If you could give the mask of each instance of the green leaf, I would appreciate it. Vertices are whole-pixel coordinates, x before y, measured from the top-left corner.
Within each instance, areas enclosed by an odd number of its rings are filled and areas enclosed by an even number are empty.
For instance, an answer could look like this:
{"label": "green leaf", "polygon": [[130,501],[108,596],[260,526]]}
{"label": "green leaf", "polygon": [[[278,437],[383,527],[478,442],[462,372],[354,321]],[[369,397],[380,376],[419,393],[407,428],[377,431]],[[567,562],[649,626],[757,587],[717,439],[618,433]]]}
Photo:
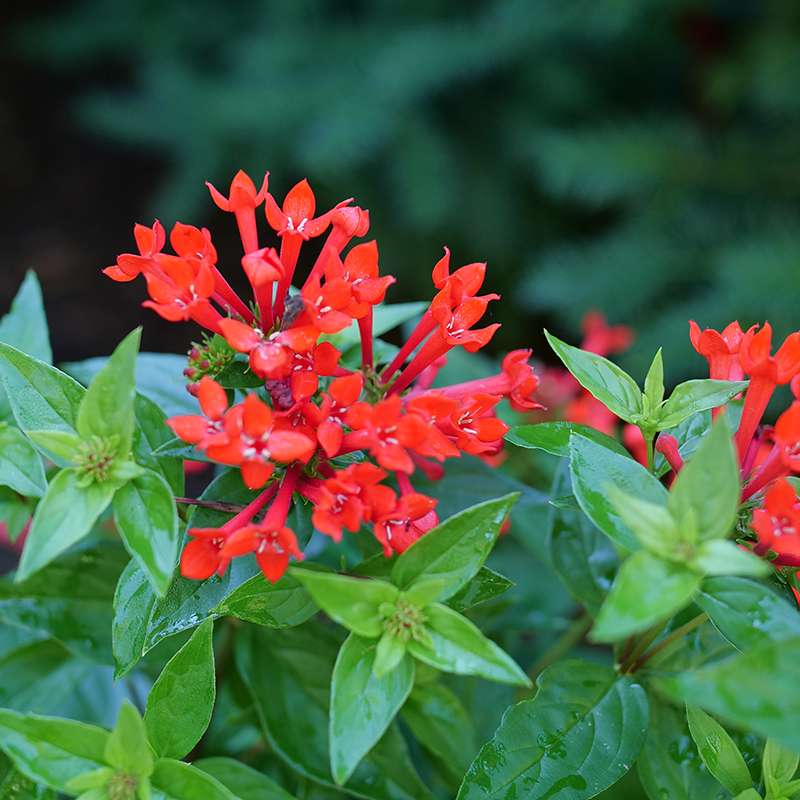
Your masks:
{"label": "green leaf", "polygon": [[497,499],[477,504],[451,517],[412,544],[396,561],[392,570],[392,580],[402,589],[408,589],[419,582],[435,581],[441,587],[434,599],[442,601],[452,597],[476,575],[488,556],[497,538],[500,528],[520,495],[513,493]]}
{"label": "green leaf", "polygon": [[75,433],[79,405],[85,393],[84,388],[65,373],[10,346],[0,343],[0,378],[6,391],[17,424],[25,432],[36,430],[57,430]]}
{"label": "green leaf", "polygon": [[406,655],[407,646],[405,641],[387,631],[381,637],[377,642],[375,656],[372,669],[376,678],[382,679],[396,669]]}
{"label": "green leaf", "polygon": [[19,429],[0,423],[0,486],[6,486],[26,497],[40,497],[46,492],[47,484],[41,459],[38,453]]}
{"label": "green leaf", "polygon": [[157,455],[155,451],[167,442],[173,440],[172,432],[165,423],[166,416],[153,401],[142,395],[136,395],[134,407],[137,425],[134,431],[133,446],[133,453],[137,463],[161,473],[166,479],[175,496],[183,494],[184,485],[183,459],[166,455]]}
{"label": "green leaf", "polygon": [[755,789],[751,788],[736,796],[733,800],[762,800],[761,796]]}
{"label": "green leaf", "polygon": [[144,570],[158,595],[164,597],[171,582],[178,553],[179,537],[177,513],[172,491],[164,478],[153,470],[146,470],[143,474],[124,485],[115,494],[113,500],[114,517],[117,528],[129,552]]}
{"label": "green leaf", "polygon": [[4,525],[10,541],[15,542],[27,524],[33,512],[33,508],[31,502],[6,487],[0,487],[0,525]]}
{"label": "green leaf", "polygon": [[32,781],[15,767],[9,759],[0,752],[0,796],[9,800],[57,800],[56,794],[49,789]]}
{"label": "green leaf", "polygon": [[645,629],[677,612],[690,602],[700,586],[701,576],[685,566],[663,560],[646,551],[639,551],[631,556],[622,564],[610,592],[598,615],[589,637],[598,642],[614,642]]}
{"label": "green leaf", "polygon": [[461,780],[477,750],[473,721],[458,697],[452,690],[440,683],[416,685],[402,709],[401,716],[415,737],[457,781]]}
{"label": "green leaf", "polygon": [[330,725],[330,753],[331,771],[336,783],[345,784],[362,759],[382,737],[411,691],[414,681],[414,661],[407,655],[392,671],[378,678],[373,671],[376,653],[376,642],[351,633],[341,647],[335,663],[331,686]]}
{"label": "green leaf", "polygon": [[767,739],[764,749],[762,763],[762,777],[765,782],[768,796],[780,796],[784,787],[793,779],[800,763],[800,755],[796,752],[788,749],[773,739]]}
{"label": "green leaf", "polygon": [[769,641],[800,637],[800,615],[795,607],[768,586],[746,578],[736,577],[720,577],[706,579],[699,594],[695,597],[695,603],[708,614],[713,624],[739,650],[747,650]]}
{"label": "green leaf", "polygon": [[333,620],[361,636],[369,638],[377,638],[383,633],[383,618],[379,611],[381,604],[395,602],[399,595],[398,588],[384,581],[351,577],[343,575],[293,567],[289,573],[303,584],[319,607]]}
{"label": "green leaf", "polygon": [[645,379],[644,388],[644,394],[648,404],[647,409],[649,417],[659,417],[660,409],[664,396],[664,372],[662,351],[660,347],[654,357]]}
{"label": "green leaf", "polygon": [[268,776],[235,759],[223,757],[209,757],[193,762],[192,766],[210,775],[229,790],[239,800],[294,800],[291,796]]}
{"label": "green leaf", "polygon": [[47,321],[44,309],[40,284],[35,273],[29,269],[12,303],[10,310],[0,321],[0,342],[6,343],[31,356],[47,363],[52,363],[52,353],[49,338]]}
{"label": "green leaf", "polygon": [[130,702],[126,701],[121,705],[115,726],[107,740],[104,753],[106,762],[117,769],[137,776],[146,777],[152,774],[154,765],[153,755],[148,742],[148,734],[143,720],[137,709]]}
{"label": "green leaf", "polygon": [[659,431],[674,427],[690,417],[704,411],[725,405],[734,397],[745,390],[748,385],[748,381],[727,381],[705,379],[687,381],[678,385],[661,408],[657,427]]}
{"label": "green leaf", "polygon": [[80,405],[76,423],[78,433],[85,439],[95,436],[105,439],[115,436],[119,437],[118,455],[126,455],[131,450],[135,420],[134,410],[135,390],[134,370],[141,337],[141,328],[137,328],[122,340],[103,367],[94,377]]}
{"label": "green leaf", "polygon": [[191,765],[180,761],[169,759],[161,759],[156,762],[151,779],[152,786],[155,791],[154,800],[238,800],[223,784],[206,772]]}
{"label": "green leaf", "polygon": [[[280,631],[249,627],[238,632],[235,650],[237,667],[252,695],[266,739],[275,753],[295,771],[328,787],[336,787],[329,769],[329,691],[334,663],[340,640],[329,628],[310,621],[301,627]],[[431,796],[416,774],[401,736],[393,725],[361,763],[348,782],[347,793],[374,800],[429,800]]]}
{"label": "green leaf", "polygon": [[615,414],[625,421],[635,423],[640,419],[642,412],[642,394],[634,379],[614,363],[603,357],[567,344],[545,330],[545,335],[553,350],[580,384]]}
{"label": "green leaf", "polygon": [[22,773],[32,780],[59,791],[66,791],[66,784],[77,775],[98,769],[105,765],[104,752],[109,734],[101,728],[70,720],[20,713],[0,708],[0,747]]}
{"label": "green leaf", "polygon": [[46,454],[57,457],[55,459],[59,464],[70,465],[74,463],[82,442],[81,438],[76,434],[59,430],[35,430],[27,432],[29,439]]}
{"label": "green leaf", "polygon": [[719,417],[690,460],[684,465],[671,488],[668,505],[674,516],[679,522],[689,517],[693,518],[701,541],[726,537],[732,530],[738,509],[740,494],[739,466],[732,439],[724,417]]}
{"label": "green leaf", "polygon": [[638,539],[620,517],[609,500],[607,488],[611,484],[627,494],[658,505],[664,505],[668,493],[659,481],[637,462],[631,458],[619,455],[577,434],[570,439],[570,467],[573,490],[582,510],[614,543],[628,550],[639,549]]}
{"label": "green leaf", "polygon": [[213,621],[207,620],[197,628],[190,639],[168,662],[155,682],[149,695],[144,719],[150,742],[158,757],[183,758],[197,744],[208,726],[212,715],[216,692],[213,645]]}
{"label": "green leaf", "polygon": [[690,735],[685,711],[663,701],[656,694],[649,697],[650,716],[648,732],[642,751],[636,763],[640,781],[650,800],[726,800],[728,796],[706,769]]}
{"label": "green leaf", "polygon": [[504,576],[484,566],[476,574],[467,584],[448,600],[447,604],[455,610],[461,613],[480,604],[499,596],[514,586],[514,583]]}
{"label": "green leaf", "polygon": [[690,705],[687,709],[688,726],[702,760],[709,771],[730,793],[735,795],[752,787],[753,782],[746,764],[738,748],[729,735],[721,725],[700,709]]}
{"label": "green leaf", "polygon": [[15,580],[22,581],[46,565],[89,533],[96,520],[109,504],[114,493],[114,488],[106,483],[92,483],[85,487],[80,487],[75,469],[65,469],[58,473],[49,486],[45,495],[37,507],[25,545]]}
{"label": "green leaf", "polygon": [[83,548],[66,555],[22,583],[14,583],[9,576],[0,579],[0,622],[55,638],[76,655],[101,663],[112,663],[109,633],[111,622],[111,604],[114,588],[125,562],[123,549],[115,545],[104,544],[91,549]]}
{"label": "green leaf", "polygon": [[129,672],[138,662],[143,655],[148,622],[156,597],[146,575],[136,562],[131,560],[121,574],[115,591],[113,603],[114,615],[112,626],[112,647],[115,666],[115,678],[119,679]]}
{"label": "green leaf", "polygon": [[742,549],[732,541],[720,539],[714,539],[701,544],[690,564],[696,570],[710,576],[737,575],[753,577],[765,577],[771,573],[773,568],[766,562],[751,552]]}
{"label": "green leaf", "polygon": [[744,653],[696,671],[679,673],[673,676],[654,677],[654,684],[659,690],[676,699],[699,706],[737,725],[775,739],[788,748],[800,751],[800,730],[795,723],[800,710],[800,694],[796,691],[800,676],[800,637],[779,641],[768,641]]}
{"label": "green leaf", "polygon": [[651,552],[665,558],[681,559],[679,546],[685,539],[685,533],[678,526],[675,519],[665,505],[649,502],[628,494],[611,485],[608,489],[608,497],[614,509],[627,527],[634,532],[642,546]]}
{"label": "green leaf", "polygon": [[512,706],[506,711],[494,736],[481,750],[467,773],[458,794],[458,800],[506,800],[513,797],[540,800],[561,796],[575,800],[593,797],[620,779],[634,762],[642,746],[648,723],[648,705],[644,690],[629,677],[618,677],[611,668],[581,661],[567,661],[551,666],[537,678],[538,691],[534,697]]}
{"label": "green leaf", "polygon": [[551,421],[534,424],[524,424],[513,427],[505,436],[506,441],[521,447],[532,449],[539,449],[560,457],[569,457],[569,443],[570,437],[574,432],[624,456],[629,458],[629,453],[619,441],[589,426],[565,421]]}
{"label": "green leaf", "polygon": [[[546,546],[552,564],[568,591],[595,616],[611,586],[618,564],[617,553],[612,543],[588,518],[579,508],[557,507],[551,504],[550,515],[548,520]],[[553,482],[551,493],[554,498],[570,494],[572,489],[568,465],[564,463],[557,472]]]}
{"label": "green leaf", "polygon": [[522,686],[530,686],[530,680],[513,659],[492,641],[486,638],[473,623],[447,606],[436,603],[424,609],[426,641],[409,640],[407,650],[416,658],[442,671],[465,675],[477,675],[493,681]]}

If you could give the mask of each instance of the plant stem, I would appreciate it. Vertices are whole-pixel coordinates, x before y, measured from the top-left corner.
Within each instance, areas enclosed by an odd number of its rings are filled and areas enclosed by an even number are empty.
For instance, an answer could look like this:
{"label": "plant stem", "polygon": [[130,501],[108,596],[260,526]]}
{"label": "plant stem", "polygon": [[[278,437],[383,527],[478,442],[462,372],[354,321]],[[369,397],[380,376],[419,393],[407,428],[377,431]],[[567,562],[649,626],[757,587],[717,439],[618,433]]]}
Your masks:
{"label": "plant stem", "polygon": [[177,503],[182,504],[195,505],[201,507],[228,513],[236,513],[244,509],[246,506],[214,501],[208,501],[199,499],[183,497],[175,497]]}
{"label": "plant stem", "polygon": [[628,672],[635,672],[659,654],[664,654],[667,649],[672,645],[678,643],[687,634],[708,620],[708,615],[703,612],[673,631],[663,639],[654,647],[643,655],[635,662],[632,665]]}
{"label": "plant stem", "polygon": [[543,670],[564,656],[576,645],[581,641],[589,630],[593,621],[589,614],[584,611],[582,615],[573,621],[560,637],[538,658],[528,672],[529,677],[534,681]]}
{"label": "plant stem", "polygon": [[621,673],[625,674],[631,670],[632,665],[636,664],[643,653],[652,643],[663,629],[663,624],[659,624],[649,629],[637,637],[633,637],[633,645],[629,650],[625,657],[620,659],[619,665]]}

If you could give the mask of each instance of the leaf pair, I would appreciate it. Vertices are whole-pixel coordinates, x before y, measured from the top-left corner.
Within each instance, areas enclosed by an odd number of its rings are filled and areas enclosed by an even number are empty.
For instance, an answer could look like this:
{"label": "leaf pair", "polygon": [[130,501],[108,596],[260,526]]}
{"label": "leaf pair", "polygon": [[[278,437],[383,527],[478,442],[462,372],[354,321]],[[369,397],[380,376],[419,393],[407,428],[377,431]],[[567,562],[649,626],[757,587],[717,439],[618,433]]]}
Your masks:
{"label": "leaf pair", "polygon": [[480,570],[517,496],[511,495],[474,506],[454,516],[424,536],[398,557],[391,571],[391,581],[332,574],[294,567],[290,573],[304,584],[318,605],[333,619],[352,631],[339,652],[332,680],[330,719],[330,757],[333,777],[339,785],[347,781],[363,757],[381,737],[409,695],[414,684],[415,660],[446,672],[469,675],[525,686],[529,684],[527,677],[507,654],[480,632],[476,626],[444,602],[461,590]]}

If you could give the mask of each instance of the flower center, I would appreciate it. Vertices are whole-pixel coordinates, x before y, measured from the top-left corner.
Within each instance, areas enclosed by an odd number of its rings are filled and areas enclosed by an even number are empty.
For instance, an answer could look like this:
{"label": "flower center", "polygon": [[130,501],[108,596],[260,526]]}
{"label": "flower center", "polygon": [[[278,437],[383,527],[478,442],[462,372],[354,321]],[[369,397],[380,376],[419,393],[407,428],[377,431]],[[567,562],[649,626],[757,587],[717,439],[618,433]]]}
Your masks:
{"label": "flower center", "polygon": [[388,608],[382,608],[382,613],[385,612],[384,630],[391,636],[399,638],[402,642],[408,642],[411,638],[419,640],[423,637],[426,618],[422,610],[400,598],[396,604],[386,604]]}

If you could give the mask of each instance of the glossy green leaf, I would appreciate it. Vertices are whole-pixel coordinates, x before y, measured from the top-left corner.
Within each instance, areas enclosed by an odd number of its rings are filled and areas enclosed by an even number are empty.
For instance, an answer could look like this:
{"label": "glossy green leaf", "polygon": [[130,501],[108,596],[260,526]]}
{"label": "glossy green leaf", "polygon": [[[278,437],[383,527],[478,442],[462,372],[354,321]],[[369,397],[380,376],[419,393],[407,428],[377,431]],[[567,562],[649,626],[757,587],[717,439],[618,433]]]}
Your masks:
{"label": "glossy green leaf", "polygon": [[153,773],[154,759],[148,740],[148,733],[143,720],[137,709],[130,702],[124,701],[120,708],[116,723],[106,742],[104,754],[107,763],[117,769],[136,776],[146,777]]}
{"label": "glossy green leaf", "polygon": [[33,514],[33,504],[27,499],[7,488],[0,486],[0,519],[11,542],[15,542]]}
{"label": "glossy green leaf", "polygon": [[399,597],[399,590],[391,584],[384,581],[351,577],[343,575],[293,567],[290,574],[302,583],[320,608],[335,621],[361,636],[375,639],[383,632],[383,618],[378,610],[383,603],[393,603]]}
{"label": "glossy green leaf", "polygon": [[116,492],[113,499],[114,519],[118,530],[127,549],[147,575],[155,591],[163,598],[171,582],[178,554],[179,536],[177,511],[171,488],[160,474],[151,470],[147,470],[142,474],[124,485]]}
{"label": "glossy green leaf", "polygon": [[647,628],[677,612],[690,602],[700,587],[701,576],[685,566],[664,560],[646,551],[639,551],[631,556],[622,564],[606,600],[599,612],[590,636],[594,641],[603,642],[617,641]]}
{"label": "glossy green leaf", "polygon": [[742,651],[772,640],[800,637],[800,614],[792,604],[767,585],[746,578],[729,576],[705,579],[695,600],[696,604],[709,615],[712,622],[731,643]]}
{"label": "glossy green leaf", "polygon": [[0,379],[6,391],[16,422],[23,431],[40,430],[58,430],[76,433],[78,409],[85,392],[82,386],[66,374],[55,368],[8,345],[0,343]]}
{"label": "glossy green leaf", "polygon": [[231,592],[212,611],[212,616],[233,616],[246,621],[273,628],[284,628],[302,624],[310,618],[318,611],[318,607],[305,587],[290,574],[286,574],[275,584],[270,583],[259,574],[244,582]]}
{"label": "glossy green leaf", "polygon": [[437,760],[454,779],[460,781],[478,750],[473,722],[468,712],[456,694],[446,686],[440,683],[417,684],[402,709],[401,716],[415,737]]}
{"label": "glossy green leaf", "polygon": [[119,679],[129,672],[138,662],[143,655],[148,623],[156,598],[146,574],[135,561],[131,560],[121,574],[115,591],[113,603],[112,646],[115,669],[115,678]]}
{"label": "glossy green leaf", "polygon": [[497,682],[529,687],[530,682],[527,676],[510,656],[493,642],[485,637],[473,623],[446,605],[434,604],[423,610],[426,618],[425,627],[428,641],[410,640],[407,645],[409,653],[420,660],[442,671],[465,675],[475,675]]}
{"label": "glossy green leaf", "polygon": [[22,773],[32,780],[59,791],[64,791],[68,781],[82,773],[98,769],[105,764],[104,752],[109,734],[101,728],[70,720],[20,713],[0,708],[0,747]]}
{"label": "glossy green leaf", "polygon": [[639,548],[638,538],[623,521],[609,500],[607,488],[612,485],[628,494],[660,506],[666,502],[667,492],[660,482],[640,464],[631,458],[619,455],[581,436],[572,436],[570,447],[570,467],[573,490],[582,510],[614,543],[628,550],[635,550]]}
{"label": "glossy green leaf", "polygon": [[134,371],[141,335],[141,328],[137,328],[122,340],[103,367],[93,378],[81,403],[76,422],[77,431],[85,439],[95,436],[102,438],[119,437],[118,453],[125,456],[131,449],[135,422],[134,411],[135,387]]}
{"label": "glossy green leaf", "polygon": [[211,757],[202,759],[193,762],[193,766],[211,776],[233,793],[238,800],[295,800],[290,795],[268,776],[235,759],[223,757]]}
{"label": "glossy green leaf", "polygon": [[216,693],[213,645],[213,621],[207,620],[197,628],[190,639],[168,662],[151,689],[144,718],[150,742],[158,757],[183,758],[198,742],[208,726],[212,715]]}
{"label": "glossy green leaf", "polygon": [[707,379],[687,381],[678,385],[662,407],[658,421],[658,430],[664,430],[678,425],[691,416],[726,404],[734,397],[745,390],[748,385],[748,381],[724,381]]}
{"label": "glossy green leaf", "polygon": [[15,579],[19,582],[24,580],[42,568],[89,533],[96,520],[110,503],[115,489],[107,483],[92,483],[86,487],[79,486],[77,472],[73,469],[65,469],[58,473],[49,485],[45,495],[37,507],[26,542]]}
{"label": "glossy green leaf", "polygon": [[29,270],[23,280],[7,314],[0,319],[0,342],[8,344],[29,355],[48,363],[52,363],[52,353],[49,338],[47,321],[43,304],[41,288],[35,272]]}
{"label": "glossy green leaf", "polygon": [[708,772],[700,757],[689,731],[684,708],[674,706],[660,699],[658,695],[650,695],[649,700],[649,726],[643,749],[636,763],[639,780],[650,800],[729,800],[729,795]]}
{"label": "glossy green leaf", "polygon": [[41,458],[36,450],[19,429],[0,423],[0,486],[6,486],[24,496],[31,497],[41,497],[45,492],[47,484]]}
{"label": "glossy green leaf", "polygon": [[[280,631],[251,627],[240,631],[236,639],[236,665],[252,695],[264,733],[270,746],[292,769],[328,787],[336,787],[329,769],[329,693],[331,677],[340,639],[327,627],[310,622],[301,627]],[[428,800],[431,796],[416,774],[402,738],[392,725],[385,735],[361,763],[348,782],[347,791],[354,796],[374,800]]]}
{"label": "glossy green leaf", "polygon": [[741,793],[734,798],[734,800],[762,800],[761,795],[754,789],[750,788]]}
{"label": "glossy green leaf", "polygon": [[628,422],[636,422],[642,413],[642,393],[634,379],[614,363],[603,357],[567,344],[545,330],[545,336],[556,354],[581,385],[620,418]]}
{"label": "glossy green leaf", "polygon": [[151,779],[153,790],[153,800],[237,800],[236,796],[214,777],[208,773],[189,764],[179,761],[165,758],[157,761]]}
{"label": "glossy green leaf", "polygon": [[532,449],[539,449],[560,457],[569,457],[569,441],[572,434],[578,434],[622,455],[628,457],[629,453],[619,441],[590,426],[561,420],[531,424],[524,424],[513,427],[506,435],[505,440],[520,447]]}
{"label": "glossy green leaf", "polygon": [[730,793],[735,795],[752,787],[752,778],[742,755],[731,737],[719,723],[699,708],[689,705],[687,709],[688,726],[701,758],[709,771]]}
{"label": "glossy green leaf", "polygon": [[732,541],[720,539],[714,539],[701,544],[690,563],[694,569],[708,576],[736,575],[754,577],[765,577],[771,574],[773,568],[769,564],[752,553],[741,548]]}
{"label": "glossy green leaf", "polygon": [[680,521],[690,514],[697,529],[700,540],[706,540],[726,537],[732,530],[738,509],[740,493],[739,466],[732,439],[724,417],[719,417],[690,460],[681,470],[671,489],[668,504],[675,517]]}
{"label": "glossy green leaf", "polygon": [[166,479],[175,495],[183,495],[184,479],[183,462],[181,458],[156,454],[157,450],[173,438],[171,429],[165,424],[165,413],[149,398],[137,394],[134,405],[136,420],[133,441],[133,454],[137,463],[161,473]]}
{"label": "glossy green leaf", "polygon": [[514,583],[504,576],[484,566],[476,574],[468,583],[446,602],[449,606],[460,612],[467,610],[497,597],[513,587]]}
{"label": "glossy green leaf", "polygon": [[345,784],[362,759],[382,737],[411,691],[414,681],[414,661],[408,655],[391,671],[379,678],[373,670],[376,652],[376,641],[350,634],[339,650],[332,677],[330,715],[330,752],[331,772],[336,783]]}
{"label": "glossy green leaf", "polygon": [[[612,543],[588,518],[579,508],[551,506],[547,529],[546,547],[551,563],[567,589],[592,615],[596,615],[611,586],[618,564],[618,555]],[[553,498],[571,494],[572,489],[568,464],[564,463],[555,475],[551,491]]]}
{"label": "glossy green leaf", "polygon": [[53,791],[31,780],[14,766],[10,760],[0,750],[0,796],[9,800],[57,800],[56,795]]}
{"label": "glossy green leaf", "polygon": [[800,763],[800,755],[796,752],[785,747],[773,739],[767,739],[763,752],[762,767],[762,775],[767,791],[768,797],[777,797],[781,795],[784,789],[792,780]]}
{"label": "glossy green leaf", "polygon": [[786,747],[800,751],[800,731],[795,721],[800,711],[800,694],[796,691],[800,678],[800,637],[778,641],[768,641],[746,652],[699,670],[654,678],[656,687],[675,699],[699,706],[735,725],[742,726],[768,737],[773,737]]}
{"label": "glossy green leaf", "polygon": [[594,797],[621,778],[633,764],[642,746],[648,722],[648,704],[644,690],[631,677],[618,677],[611,668],[581,661],[567,661],[551,666],[537,678],[538,691],[534,697],[510,707],[505,713],[493,739],[484,745],[465,776],[457,800],[506,800],[513,797],[540,800],[561,796],[575,800]]}
{"label": "glossy green leaf", "polygon": [[112,663],[109,636],[111,620],[111,603],[116,583],[125,563],[123,548],[112,545],[100,545],[90,549],[84,548],[62,557],[24,582],[14,583],[9,575],[0,579],[0,622],[57,639],[72,652],[84,658],[101,663]]}
{"label": "glossy green leaf", "polygon": [[665,558],[675,557],[680,551],[678,546],[687,539],[686,531],[680,529],[675,519],[666,506],[643,500],[620,490],[615,485],[610,485],[607,490],[608,498],[614,510],[626,526],[633,531],[642,546],[649,551]]}
{"label": "glossy green leaf", "polygon": [[660,347],[652,361],[644,382],[644,395],[647,401],[647,409],[649,417],[656,417],[660,414],[660,409],[664,396],[664,372],[662,351]]}
{"label": "glossy green leaf", "polygon": [[402,589],[406,590],[418,582],[434,581],[441,587],[435,598],[442,602],[455,594],[474,577],[487,558],[496,540],[502,525],[519,496],[515,493],[475,505],[449,518],[412,544],[396,561],[392,570],[392,580]]}

